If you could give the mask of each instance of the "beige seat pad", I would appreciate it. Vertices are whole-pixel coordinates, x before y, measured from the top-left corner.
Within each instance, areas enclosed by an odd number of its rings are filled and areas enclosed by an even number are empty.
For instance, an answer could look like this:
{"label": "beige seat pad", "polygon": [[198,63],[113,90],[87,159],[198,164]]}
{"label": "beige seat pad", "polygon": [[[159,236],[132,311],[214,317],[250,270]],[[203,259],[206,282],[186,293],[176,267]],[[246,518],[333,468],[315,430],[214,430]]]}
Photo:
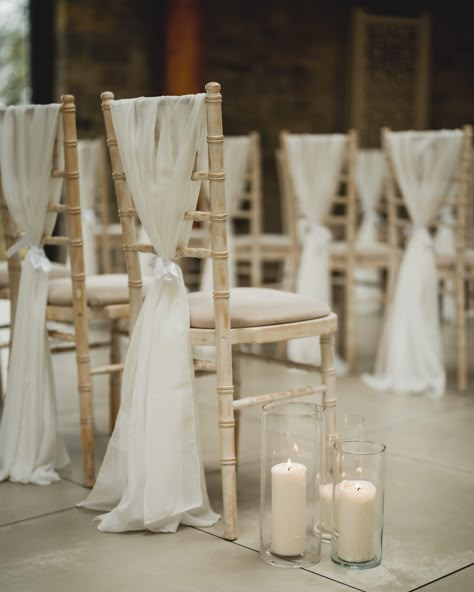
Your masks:
{"label": "beige seat pad", "polygon": [[[262,288],[236,288],[231,290],[230,303],[231,328],[262,326],[302,321],[325,317],[331,312],[327,305],[297,294],[278,290]],[[188,295],[190,310],[190,320],[192,328],[210,329],[214,328],[214,308],[212,294],[207,292],[195,292]]]}
{"label": "beige seat pad", "polygon": [[[382,243],[377,243],[367,246],[361,246],[363,247],[356,246],[356,254],[362,256],[388,256],[390,251],[388,244]],[[335,241],[330,244],[330,251],[333,255],[340,256],[347,254],[347,243],[342,241]]]}
{"label": "beige seat pad", "polygon": [[[111,223],[106,226],[107,231],[106,234],[110,236],[119,237],[123,236],[122,235],[122,231],[121,224],[119,223]],[[95,229],[95,234],[98,235],[102,235],[103,231],[103,229],[102,225],[98,224]]]}
{"label": "beige seat pad", "polygon": [[[455,265],[456,255],[445,254],[443,253],[436,253],[436,258],[437,264],[443,267],[450,267]],[[474,249],[466,249],[464,259],[466,265],[470,266],[474,266]]]}
{"label": "beige seat pad", "polygon": [[[289,248],[291,245],[291,241],[289,236],[284,234],[261,234],[258,239],[258,244],[263,248]],[[253,244],[253,239],[252,235],[237,235],[232,238],[232,243],[235,248],[250,248]]]}
{"label": "beige seat pad", "polygon": [[[49,274],[49,278],[58,278],[69,277],[70,271],[65,265],[60,263],[52,262],[52,268]],[[8,265],[7,261],[0,261],[0,287],[8,287],[9,283],[8,272]]]}
{"label": "beige seat pad", "polygon": [[[127,274],[105,274],[86,277],[87,304],[92,307],[97,307],[115,304],[124,304],[128,303],[129,299],[128,278]],[[50,281],[48,288],[48,305],[65,306],[71,305],[72,299],[72,293],[71,280],[69,279],[59,279]],[[143,277],[144,293],[153,281],[153,277]]]}

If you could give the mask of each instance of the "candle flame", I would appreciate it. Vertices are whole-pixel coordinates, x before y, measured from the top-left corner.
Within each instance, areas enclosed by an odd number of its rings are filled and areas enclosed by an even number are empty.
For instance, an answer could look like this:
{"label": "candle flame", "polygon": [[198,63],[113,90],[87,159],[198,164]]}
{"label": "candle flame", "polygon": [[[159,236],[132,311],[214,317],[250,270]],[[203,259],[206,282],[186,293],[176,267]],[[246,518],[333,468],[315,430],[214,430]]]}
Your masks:
{"label": "candle flame", "polygon": [[361,475],[362,471],[362,467],[358,467],[357,466],[356,471],[359,474],[357,475]]}
{"label": "candle flame", "polygon": [[297,444],[295,443],[293,447],[294,452],[297,454],[299,451]]}
{"label": "candle flame", "polygon": [[286,470],[290,471],[292,465],[291,464],[291,458],[289,458],[288,461],[288,469]]}

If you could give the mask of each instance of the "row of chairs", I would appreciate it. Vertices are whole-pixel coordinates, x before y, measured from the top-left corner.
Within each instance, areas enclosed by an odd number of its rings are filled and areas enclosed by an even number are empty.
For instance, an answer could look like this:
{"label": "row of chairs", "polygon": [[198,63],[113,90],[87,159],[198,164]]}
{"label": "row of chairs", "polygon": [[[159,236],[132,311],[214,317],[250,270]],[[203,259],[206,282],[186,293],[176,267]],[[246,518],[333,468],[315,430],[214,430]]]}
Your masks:
{"label": "row of chairs", "polygon": [[[283,233],[265,233],[263,229],[264,210],[262,197],[260,136],[257,132],[226,138],[224,153],[228,174],[226,186],[231,224],[227,227],[230,234],[231,285],[238,285],[239,280],[254,286],[268,285],[268,262],[279,272],[269,280],[277,286],[332,302],[331,291],[340,290],[338,311],[341,318],[340,344],[349,369],[355,371],[357,355],[356,333],[357,311],[382,306],[385,311],[394,288],[397,272],[407,239],[406,229],[412,222],[405,206],[386,140],[388,129],[382,131],[383,150],[358,150],[357,132],[353,130],[344,135],[298,134],[282,132],[276,157],[281,197]],[[474,211],[469,165],[470,127],[465,127],[463,148],[446,199],[441,201],[437,212],[430,224],[430,232],[435,238],[440,294],[443,299],[452,303],[452,314],[456,321],[458,372],[458,388],[463,392],[467,387],[466,336],[466,319],[473,314],[473,262],[474,234],[469,223]],[[304,256],[304,241],[308,239],[319,213],[323,214],[316,223],[330,232],[333,238],[328,243],[328,263],[331,279],[320,281],[326,272],[316,273],[314,258]],[[116,224],[108,225],[108,214],[102,214],[97,243],[106,247],[106,259],[111,260],[110,247],[120,239],[120,227]],[[327,169],[321,171],[312,163],[326,160],[314,152],[319,141],[322,153],[335,141],[339,141],[341,149],[333,174]],[[188,286],[210,289],[211,273],[189,263],[185,270]],[[200,222],[193,227],[190,245],[205,249],[210,243],[209,224]],[[313,363],[315,349],[309,350],[302,344],[290,345],[290,356],[296,361]],[[319,178],[332,179],[332,186],[325,196],[317,196]],[[208,188],[204,182],[199,202],[208,203]],[[107,212],[106,198],[101,197],[100,211]],[[309,262],[303,267],[299,266],[302,260]],[[312,285],[312,276],[318,284]]]}
{"label": "row of chairs", "polygon": [[[168,490],[164,484],[176,479],[176,466],[190,467],[196,459],[198,445],[194,438],[192,388],[188,331],[194,345],[216,345],[216,363],[198,360],[193,365],[199,370],[216,370],[225,535],[229,540],[237,537],[235,417],[245,407],[316,393],[322,395],[329,440],[337,438],[334,358],[333,353],[337,319],[326,304],[288,292],[258,288],[229,289],[226,204],[220,84],[209,83],[205,95],[115,101],[112,93],[102,93],[103,111],[128,274],[86,275],[84,263],[83,214],[81,207],[74,96],[64,95],[61,104],[47,106],[48,118],[42,117],[43,106],[13,107],[0,111],[0,168],[4,202],[3,217],[7,246],[17,253],[9,257],[13,335],[5,402],[0,432],[0,479],[10,478],[22,482],[48,483],[58,478],[54,470],[66,462],[55,415],[54,377],[44,334],[46,321],[74,324],[74,332],[54,328],[49,337],[66,343],[76,351],[80,419],[85,485],[92,486],[95,480],[92,378],[102,373],[117,377],[111,381],[111,415],[115,428],[93,496],[110,477],[105,489],[124,505],[134,491],[138,505],[146,498],[142,489],[145,480],[148,492],[164,462],[145,463],[149,451],[136,449],[140,441],[145,448],[149,438],[177,438],[176,450],[161,439],[164,456],[183,455],[159,476],[161,498],[167,490],[166,506],[188,494],[182,483]],[[321,384],[239,398],[233,395],[232,345],[275,342],[317,335],[321,340]],[[187,297],[176,260],[183,257],[212,258],[214,293],[196,292]],[[90,323],[95,320],[108,321],[111,327],[111,364],[97,367],[91,363],[90,350],[106,344],[90,342]],[[70,278],[48,279],[49,263],[42,248],[48,244],[68,247]],[[210,223],[211,248],[187,246],[193,222]],[[131,340],[125,364],[116,357],[120,321],[128,321]],[[144,518],[149,512],[137,507],[130,510],[134,520],[113,528],[159,528]],[[155,254],[154,278],[142,277],[139,253]],[[201,181],[209,182],[210,210],[195,210]],[[57,215],[65,213],[67,233],[62,236],[51,234]],[[136,223],[138,217],[152,240],[152,245],[139,242]],[[19,247],[27,249],[21,268],[17,266]],[[119,376],[123,370],[122,402],[119,413]],[[60,203],[60,180],[65,179],[64,203]],[[193,498],[206,497],[202,491]],[[186,425],[186,434],[177,428]]]}

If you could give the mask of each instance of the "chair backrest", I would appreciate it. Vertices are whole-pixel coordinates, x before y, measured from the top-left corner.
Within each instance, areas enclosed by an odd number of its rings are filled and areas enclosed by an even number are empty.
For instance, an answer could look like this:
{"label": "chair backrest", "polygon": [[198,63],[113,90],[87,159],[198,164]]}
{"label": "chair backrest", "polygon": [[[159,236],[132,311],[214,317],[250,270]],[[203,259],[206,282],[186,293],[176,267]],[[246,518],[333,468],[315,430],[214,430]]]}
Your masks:
{"label": "chair backrest", "polygon": [[[335,239],[344,241],[353,246],[356,238],[357,216],[356,183],[357,132],[350,129],[347,134],[342,163],[338,177],[337,188],[335,193],[331,200],[331,206],[328,214],[323,222],[333,233]],[[280,135],[280,141],[281,151],[279,167],[281,174],[283,191],[282,195],[287,203],[285,208],[287,229],[293,244],[298,244],[300,240],[300,224],[305,222],[296,189],[295,177],[297,173],[292,169],[288,151],[288,140],[292,134],[283,130]],[[309,138],[313,134],[304,134]],[[350,247],[349,251],[354,251]]]}
{"label": "chair backrest", "polygon": [[[228,230],[230,234],[229,246],[232,251],[232,234],[249,235],[256,252],[258,248],[258,239],[262,231],[262,198],[260,133],[253,131],[246,135],[232,136],[226,136],[224,146],[224,163],[226,170],[226,190],[227,208],[230,224]],[[203,197],[205,201],[209,201],[207,189],[203,183]],[[239,269],[235,268],[235,276],[241,273],[243,269],[240,265]],[[261,283],[252,277],[252,286]],[[207,276],[203,284],[207,283]],[[253,272],[254,266],[251,266]]]}
{"label": "chair backrest", "polygon": [[85,241],[89,240],[90,246],[86,245],[86,268],[88,259],[94,263],[90,265],[93,271],[86,270],[90,273],[97,273],[99,266],[103,273],[110,273],[111,268],[108,229],[110,222],[110,195],[108,179],[109,175],[105,139],[100,137],[92,139],[78,139],[78,151],[83,215],[87,226],[83,229]]}
{"label": "chair backrest", "polygon": [[[450,227],[456,236],[455,243],[457,252],[462,253],[465,247],[466,233],[466,214],[468,203],[468,190],[470,179],[472,152],[472,127],[468,125],[463,127],[463,135],[461,148],[454,175],[449,180],[447,192],[441,201],[436,216],[429,222],[429,230],[433,234],[441,227]],[[386,189],[388,216],[388,238],[392,253],[396,253],[400,248],[404,248],[409,234],[409,228],[413,225],[397,176],[388,140],[389,128],[382,128],[382,144],[386,165]],[[446,209],[450,211],[449,217],[441,214]],[[425,132],[412,132],[421,134]]]}
{"label": "chair backrest", "polygon": [[[229,213],[234,223],[239,221],[248,220],[248,227],[245,229],[247,234],[258,237],[261,231],[262,200],[261,179],[261,157],[260,134],[255,131],[241,138],[248,139],[248,156],[243,179],[243,185],[241,191],[229,208]],[[226,143],[230,138],[226,138]],[[225,165],[227,170],[229,165]]]}
{"label": "chair backrest", "polygon": [[[85,312],[86,308],[84,260],[78,166],[77,138],[74,97],[70,95],[62,95],[61,100],[61,122],[63,141],[63,146],[59,146],[58,138],[55,139],[51,160],[52,164],[51,178],[65,178],[64,203],[48,203],[48,210],[52,215],[65,214],[67,219],[66,225],[67,235],[45,233],[40,241],[42,245],[64,246],[68,248],[71,262],[71,276],[73,281],[75,297],[73,301],[74,307],[87,319]],[[18,251],[8,258],[10,293],[12,311],[11,315],[14,320],[21,270],[20,255]],[[22,238],[23,234],[14,221],[4,200],[2,191],[0,186],[0,192],[2,211],[2,220],[7,248],[12,247],[16,241]],[[60,229],[65,227],[57,221],[55,228]]]}
{"label": "chair backrest", "polygon": [[[227,219],[224,182],[225,178],[224,168],[222,122],[220,84],[210,82],[206,87],[207,138],[209,171],[194,170],[191,177],[195,181],[209,180],[210,211],[186,211],[185,220],[211,223],[211,249],[182,246],[177,249],[175,259],[182,257],[207,258],[212,257],[216,329],[216,345],[221,350],[220,355],[228,358],[227,368],[230,363],[229,334],[230,330],[227,234]],[[142,279],[139,257],[139,252],[156,254],[154,246],[137,242],[137,234],[135,220],[137,214],[122,163],[111,113],[111,104],[114,100],[114,95],[110,92],[104,92],[101,96],[113,177],[118,205],[118,213],[122,226],[123,245],[129,279],[130,301],[130,332],[132,332],[143,302]]]}

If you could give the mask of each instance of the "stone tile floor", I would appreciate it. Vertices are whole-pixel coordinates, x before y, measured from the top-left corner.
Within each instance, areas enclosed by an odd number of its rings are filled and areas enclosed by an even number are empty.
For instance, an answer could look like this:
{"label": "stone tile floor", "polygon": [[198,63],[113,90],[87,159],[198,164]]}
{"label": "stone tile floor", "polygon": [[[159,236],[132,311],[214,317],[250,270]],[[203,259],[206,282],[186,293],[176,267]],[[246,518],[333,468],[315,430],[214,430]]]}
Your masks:
{"label": "stone tile floor", "polygon": [[[61,482],[46,488],[0,483],[0,588],[2,592],[84,591],[122,591],[155,590],[187,592],[206,590],[256,590],[278,592],[341,592],[348,590],[408,592],[421,589],[431,592],[471,592],[474,588],[474,394],[474,376],[470,376],[470,391],[467,397],[456,394],[454,386],[454,329],[449,325],[444,328],[444,345],[450,374],[447,396],[436,401],[420,397],[405,397],[373,392],[356,376],[340,378],[337,384],[340,411],[361,414],[366,418],[366,437],[387,443],[386,499],[383,561],[380,567],[364,571],[347,570],[330,562],[328,545],[323,545],[322,561],[306,571],[278,569],[264,564],[259,557],[259,478],[260,410],[254,409],[243,412],[238,486],[239,502],[239,539],[233,543],[223,540],[221,523],[210,529],[180,528],[176,534],[129,533],[125,534],[101,534],[95,529],[94,513],[74,507],[88,492],[81,484],[81,463],[74,360],[70,354],[55,357],[61,428],[73,461]],[[214,377],[208,376],[196,380],[208,488],[213,508],[221,510]],[[246,356],[242,359],[242,393],[260,393],[313,382],[313,377],[275,363]],[[107,380],[99,377],[94,382],[98,464],[107,446]],[[365,317],[359,320],[359,371],[372,367],[378,326],[377,318]],[[469,338],[472,370],[474,329],[471,324]]]}

